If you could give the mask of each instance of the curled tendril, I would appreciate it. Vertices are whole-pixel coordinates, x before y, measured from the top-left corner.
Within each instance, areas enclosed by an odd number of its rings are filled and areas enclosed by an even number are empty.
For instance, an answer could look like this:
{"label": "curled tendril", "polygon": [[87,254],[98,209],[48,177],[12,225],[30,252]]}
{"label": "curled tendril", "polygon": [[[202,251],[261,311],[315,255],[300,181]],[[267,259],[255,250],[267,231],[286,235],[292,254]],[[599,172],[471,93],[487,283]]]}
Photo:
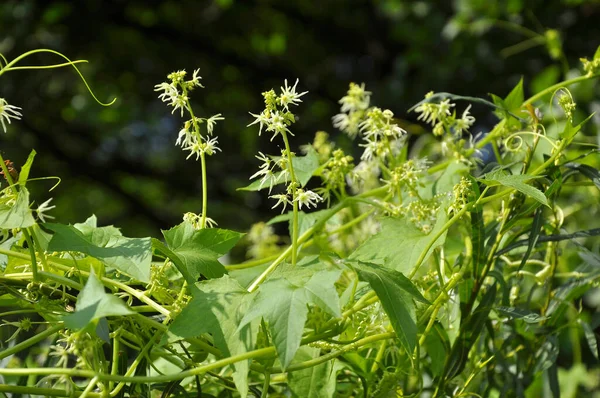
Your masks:
{"label": "curled tendril", "polygon": [[[47,69],[68,66],[72,66],[80,77],[85,85],[88,91],[97,103],[103,106],[108,106],[113,105],[117,98],[114,98],[110,103],[103,103],[97,98],[83,75],[76,65],[78,63],[86,63],[86,60],[80,60],[72,61],[67,57],[61,53],[50,49],[36,49],[22,54],[8,63],[6,59],[1,53],[0,55],[1,59],[7,64],[4,67],[0,68],[0,76],[7,71],[29,69]],[[68,62],[65,63],[40,66],[30,66],[14,67],[17,63],[27,57],[37,53],[49,53],[57,55],[63,58]]]}
{"label": "curled tendril", "polygon": [[[536,132],[528,131],[521,131],[512,134],[504,140],[504,145],[507,151],[512,152],[517,152],[521,149],[523,142],[523,138],[519,135],[532,135],[541,138],[545,139],[556,151],[559,147],[549,138],[545,134],[541,134]],[[516,146],[511,144],[513,140],[519,143]],[[542,125],[541,127],[545,133],[545,129]]]}

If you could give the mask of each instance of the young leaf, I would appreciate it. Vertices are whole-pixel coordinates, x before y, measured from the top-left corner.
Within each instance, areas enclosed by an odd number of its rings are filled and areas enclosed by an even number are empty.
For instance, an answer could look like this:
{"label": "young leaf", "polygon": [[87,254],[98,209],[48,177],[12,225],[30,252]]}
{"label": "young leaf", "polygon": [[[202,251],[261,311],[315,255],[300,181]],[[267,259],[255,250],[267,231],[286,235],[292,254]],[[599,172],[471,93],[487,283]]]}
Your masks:
{"label": "young leaf", "polygon": [[26,228],[36,224],[29,206],[29,192],[25,187],[21,187],[14,202],[12,202],[12,199],[8,194],[0,198],[0,229]]}
{"label": "young leaf", "polygon": [[399,340],[408,353],[412,353],[415,347],[417,338],[417,328],[415,318],[415,311],[414,304],[412,300],[414,298],[423,303],[429,303],[415,287],[409,279],[399,272],[373,264],[361,262],[352,262],[352,266],[356,271],[360,280],[368,282],[379,298],[384,309],[387,314]]}
{"label": "young leaf", "polygon": [[[304,398],[329,398],[334,396],[336,385],[336,375],[334,371],[332,361],[328,361],[318,365],[302,370],[289,373],[288,378],[288,385],[291,391],[293,397]],[[319,357],[320,349],[311,347],[303,347],[297,351],[296,360],[300,362],[304,361],[308,361]]]}
{"label": "young leaf", "polygon": [[111,294],[106,293],[104,287],[92,271],[84,287],[77,297],[76,308],[75,312],[64,317],[63,319],[67,327],[71,329],[82,329],[92,322],[104,317],[111,316],[129,315],[134,313],[122,300]]}
{"label": "young leaf", "polygon": [[[306,185],[312,176],[316,173],[319,168],[319,160],[316,151],[311,147],[305,156],[292,158],[292,162],[295,175],[302,188]],[[269,188],[271,186],[267,183],[261,185],[260,180],[256,180],[247,186],[237,190],[256,191]],[[274,186],[285,182],[282,178]],[[278,157],[273,157],[274,159],[278,159]]]}
{"label": "young leaf", "polygon": [[482,178],[478,178],[477,180],[489,186],[495,186],[500,185],[513,188],[526,195],[549,207],[546,196],[538,189],[524,182],[536,178],[540,178],[539,176],[519,175],[510,175],[502,170],[497,170],[486,174]]}
{"label": "young leaf", "polygon": [[504,104],[507,110],[511,112],[518,111],[522,105],[524,101],[523,79],[522,77],[515,87],[511,91],[504,100]]}
{"label": "young leaf", "polygon": [[586,322],[585,322],[580,319],[578,321],[583,330],[591,352],[594,357],[598,360],[599,356],[598,341],[594,332],[590,325]]}
{"label": "young leaf", "polygon": [[256,318],[263,317],[268,323],[279,358],[284,369],[288,366],[300,345],[308,310],[307,304],[314,303],[334,317],[340,317],[339,298],[333,285],[339,277],[341,271],[337,269],[326,270],[322,264],[315,262],[303,267],[299,262],[294,269],[289,268],[273,274],[271,278],[261,285],[249,311],[244,317],[239,327],[240,329]]}
{"label": "young leaf", "polygon": [[83,253],[100,260],[109,266],[135,279],[146,283],[150,282],[151,248],[151,238],[125,238],[118,229],[112,226],[102,227],[96,227],[96,219],[93,215],[85,223],[69,225],[46,223],[46,227],[54,232],[48,244],[48,251],[75,251]]}
{"label": "young leaf", "polygon": [[[436,223],[430,233],[426,234],[419,229],[407,218],[384,218],[381,222],[381,231],[377,234],[370,237],[349,256],[349,260],[366,262],[379,264],[406,274],[410,273],[414,267],[419,257],[435,234],[439,232],[448,219],[443,205],[438,212]],[[426,261],[435,248],[443,244],[446,238],[446,232],[435,241],[424,260]]]}
{"label": "young leaf", "polygon": [[36,154],[36,150],[32,150],[28,157],[27,161],[26,162],[21,169],[19,173],[18,183],[23,187],[24,187],[27,181],[32,164]]}
{"label": "young leaf", "polygon": [[495,307],[495,311],[504,315],[517,319],[521,319],[527,323],[532,324],[538,323],[543,321],[547,319],[547,317],[539,315],[539,314],[532,312],[528,310],[511,307],[500,306],[496,308]]}
{"label": "young leaf", "polygon": [[[248,312],[253,294],[248,292],[235,280],[226,275],[221,278],[204,281],[196,284],[199,290],[194,294],[191,302],[186,306],[169,327],[169,341],[199,336],[203,333],[210,333],[213,337],[216,346],[227,356],[235,356],[252,350],[255,344],[258,331],[259,321],[255,320],[238,328],[244,314]],[[234,363],[235,372],[233,379],[240,394],[245,398],[248,390],[248,383],[249,359]]]}
{"label": "young leaf", "polygon": [[595,114],[591,114],[585,119],[580,123],[577,125],[573,126],[571,120],[567,120],[564,130],[560,134],[561,138],[567,139],[571,139],[573,137],[580,131],[584,124],[586,124],[594,115]]}
{"label": "young leaf", "polygon": [[228,230],[215,228],[196,230],[190,222],[184,222],[179,225],[168,230],[162,232],[168,247],[172,252],[176,254],[186,268],[189,275],[195,282],[201,274],[208,278],[218,278],[227,273],[225,269],[218,259],[227,253],[239,240],[244,234]]}

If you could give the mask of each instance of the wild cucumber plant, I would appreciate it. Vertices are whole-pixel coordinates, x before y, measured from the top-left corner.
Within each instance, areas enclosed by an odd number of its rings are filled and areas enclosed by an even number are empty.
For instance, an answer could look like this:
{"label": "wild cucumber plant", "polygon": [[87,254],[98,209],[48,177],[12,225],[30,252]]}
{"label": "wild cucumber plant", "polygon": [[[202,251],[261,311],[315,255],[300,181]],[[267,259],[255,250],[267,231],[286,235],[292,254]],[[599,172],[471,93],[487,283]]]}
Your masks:
{"label": "wild cucumber plant", "polygon": [[[49,222],[50,201],[38,206],[30,202],[28,187],[35,151],[21,168],[0,157],[3,188],[0,195],[0,301],[2,308],[1,393],[64,397],[241,396],[355,397],[541,396],[543,389],[559,395],[558,351],[570,350],[573,359],[569,372],[582,371],[582,344],[585,340],[597,360],[598,305],[584,312],[580,298],[600,282],[600,255],[595,251],[600,180],[597,141],[579,133],[591,117],[581,120],[569,86],[600,75],[600,49],[591,61],[583,60],[585,75],[556,84],[525,100],[522,80],[505,98],[492,96],[492,101],[443,93],[430,93],[412,109],[433,132],[410,143],[410,132],[400,127],[392,111],[374,106],[364,84],[351,84],[332,125],[359,143],[360,159],[336,146],[322,130],[299,155],[291,141],[295,110],[306,93],[298,91],[299,82],[263,93],[265,108],[249,122],[281,142],[281,154],[257,154],[260,165],[245,190],[266,191],[282,214],[252,227],[245,239],[249,261],[225,265],[219,261],[244,235],[217,227],[207,212],[206,157],[219,151],[213,129],[221,114],[206,118],[195,116],[188,96],[201,85],[198,69],[188,79],[185,71],[175,72],[155,87],[161,99],[186,119],[175,143],[201,163],[203,187],[201,213],[187,212],[181,224],[162,232],[164,239],[126,238],[113,226],[98,227],[95,216],[74,226]],[[471,111],[475,106],[494,111],[499,121],[487,134],[478,133]],[[0,117],[3,127],[27,113],[22,109],[0,99]],[[0,73],[27,68],[15,65],[34,51],[3,63]],[[289,222],[290,237],[276,236],[273,223]],[[589,369],[590,377],[581,388],[598,388],[598,370]],[[77,66],[69,61],[47,67]]]}

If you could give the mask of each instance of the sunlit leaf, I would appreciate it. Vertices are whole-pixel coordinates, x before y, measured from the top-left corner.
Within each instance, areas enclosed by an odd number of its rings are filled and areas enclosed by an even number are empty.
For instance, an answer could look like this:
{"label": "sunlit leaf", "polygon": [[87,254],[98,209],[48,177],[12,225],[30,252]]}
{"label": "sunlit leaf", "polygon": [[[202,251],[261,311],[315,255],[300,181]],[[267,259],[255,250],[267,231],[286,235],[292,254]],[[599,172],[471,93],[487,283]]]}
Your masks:
{"label": "sunlit leaf", "polygon": [[96,217],[92,216],[85,223],[69,225],[46,223],[46,227],[54,232],[48,244],[48,251],[74,251],[86,254],[102,261],[108,266],[142,282],[150,282],[150,268],[152,255],[150,238],[125,238],[118,229],[112,226],[96,227]]}

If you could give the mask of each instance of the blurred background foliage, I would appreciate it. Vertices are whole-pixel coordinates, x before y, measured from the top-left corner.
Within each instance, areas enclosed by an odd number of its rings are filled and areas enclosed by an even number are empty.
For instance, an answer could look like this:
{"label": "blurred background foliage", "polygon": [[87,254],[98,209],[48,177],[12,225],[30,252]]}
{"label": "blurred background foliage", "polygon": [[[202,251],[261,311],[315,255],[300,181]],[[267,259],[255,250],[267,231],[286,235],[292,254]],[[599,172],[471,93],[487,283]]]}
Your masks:
{"label": "blurred background foliage", "polygon": [[[5,0],[0,3],[0,51],[9,59],[34,48],[52,48],[74,59],[90,60],[80,68],[102,101],[118,97],[114,106],[104,108],[95,103],[72,68],[37,71],[15,71],[3,77],[0,96],[23,108],[24,119],[11,125],[8,134],[0,134],[0,149],[4,157],[22,165],[32,147],[39,152],[32,176],[59,176],[63,181],[51,194],[57,207],[53,212],[59,222],[81,222],[94,212],[102,225],[115,224],[128,236],[159,236],[159,228],[165,229],[179,222],[184,212],[201,210],[200,166],[174,145],[182,120],[161,102],[152,88],[174,70],[200,68],[205,88],[192,93],[196,113],[206,117],[220,112],[227,118],[215,128],[223,152],[208,158],[209,214],[222,227],[241,231],[273,214],[265,194],[236,191],[247,183],[259,163],[253,158],[257,151],[277,154],[279,150],[266,134],[258,138],[256,126],[246,127],[253,119],[248,113],[262,110],[261,92],[299,78],[299,90],[309,90],[297,112],[301,117],[294,127],[294,148],[312,141],[315,131],[324,130],[348,148],[348,143],[331,125],[331,117],[339,111],[338,99],[345,94],[349,82],[365,83],[373,95],[372,103],[392,110],[414,135],[422,132],[407,109],[431,90],[484,97],[490,92],[504,97],[523,75],[527,96],[579,71],[579,57],[592,57],[600,37],[600,1],[573,0],[482,0],[424,1],[286,0],[147,1],[91,0],[65,1]],[[600,109],[592,84],[573,88],[580,114]],[[494,125],[494,117],[485,109],[473,109],[482,132]],[[29,184],[39,204],[46,199],[52,181]],[[47,64],[59,61],[47,55],[28,59],[27,63]],[[597,134],[593,126],[584,134]]]}

